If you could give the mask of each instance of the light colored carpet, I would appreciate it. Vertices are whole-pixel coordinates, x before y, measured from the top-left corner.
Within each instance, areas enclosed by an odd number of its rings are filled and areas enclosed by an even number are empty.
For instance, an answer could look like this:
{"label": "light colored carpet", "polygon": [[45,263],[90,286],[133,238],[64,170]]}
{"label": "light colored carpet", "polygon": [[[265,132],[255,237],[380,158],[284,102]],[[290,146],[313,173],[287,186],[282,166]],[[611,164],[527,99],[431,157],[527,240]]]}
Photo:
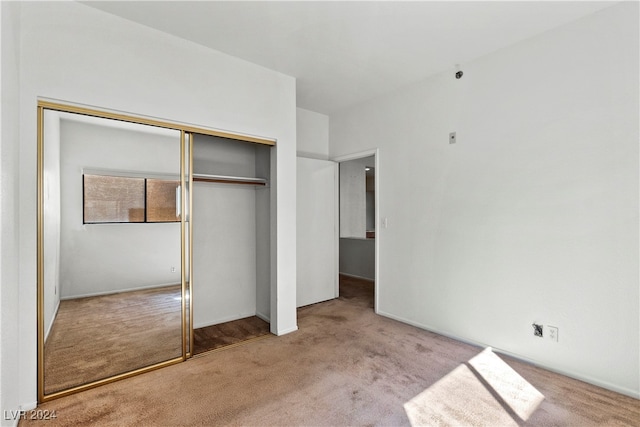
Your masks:
{"label": "light colored carpet", "polygon": [[202,356],[182,363],[43,404],[40,409],[56,410],[57,418],[46,425],[85,426],[208,426],[231,425],[266,426],[463,425],[593,426],[598,425],[636,426],[640,424],[640,411],[637,400],[571,379],[495,354],[489,349],[477,348],[376,315],[369,307],[371,301],[364,301],[352,292],[345,292],[341,298],[299,309],[298,332],[279,337],[275,336]]}

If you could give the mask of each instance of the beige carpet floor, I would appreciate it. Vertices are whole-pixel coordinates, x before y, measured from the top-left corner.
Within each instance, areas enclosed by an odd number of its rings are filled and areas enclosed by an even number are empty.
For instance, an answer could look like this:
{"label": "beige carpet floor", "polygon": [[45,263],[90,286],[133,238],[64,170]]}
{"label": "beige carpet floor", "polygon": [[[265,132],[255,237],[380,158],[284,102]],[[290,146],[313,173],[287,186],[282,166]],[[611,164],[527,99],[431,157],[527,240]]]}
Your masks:
{"label": "beige carpet floor", "polygon": [[[340,298],[302,308],[298,313],[298,331],[281,337],[271,337],[215,352],[155,371],[42,404],[39,408],[56,412],[57,419],[45,422],[47,426],[189,426],[204,425],[291,426],[438,425],[517,426],[639,426],[640,420],[639,401],[496,354],[490,350],[472,346],[376,315],[370,307],[371,303],[346,290]],[[20,426],[38,423],[25,421]]]}
{"label": "beige carpet floor", "polygon": [[180,284],[172,286],[61,301],[55,321],[45,345],[45,357],[44,388],[46,394],[66,389],[182,356]]}

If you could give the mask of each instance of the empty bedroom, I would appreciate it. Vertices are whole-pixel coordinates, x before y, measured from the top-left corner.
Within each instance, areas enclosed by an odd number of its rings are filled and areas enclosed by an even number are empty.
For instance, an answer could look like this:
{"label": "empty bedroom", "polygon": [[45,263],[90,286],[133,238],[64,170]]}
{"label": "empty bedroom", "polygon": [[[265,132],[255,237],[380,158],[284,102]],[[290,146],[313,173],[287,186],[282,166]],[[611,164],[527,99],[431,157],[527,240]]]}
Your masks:
{"label": "empty bedroom", "polygon": [[639,426],[640,417],[640,4],[636,1],[411,1],[139,1],[1,1],[0,6],[0,204],[0,422],[2,426],[266,425]]}

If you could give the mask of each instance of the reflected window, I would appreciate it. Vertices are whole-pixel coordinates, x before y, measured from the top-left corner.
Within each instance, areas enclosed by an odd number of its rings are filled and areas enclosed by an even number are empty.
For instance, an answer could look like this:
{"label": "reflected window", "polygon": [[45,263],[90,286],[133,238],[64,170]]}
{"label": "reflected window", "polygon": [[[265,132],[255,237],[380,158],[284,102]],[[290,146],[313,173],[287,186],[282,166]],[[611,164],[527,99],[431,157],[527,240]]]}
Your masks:
{"label": "reflected window", "polygon": [[108,223],[137,223],[176,222],[180,221],[176,208],[176,193],[180,182],[171,180],[151,179],[132,177],[95,175],[84,174],[83,179],[83,222],[87,224]]}
{"label": "reflected window", "polygon": [[146,196],[147,222],[175,222],[180,221],[176,208],[178,181],[154,179],[147,179],[146,182],[147,187]]}
{"label": "reflected window", "polygon": [[145,179],[138,178],[111,176],[84,175],[83,183],[84,191],[84,223],[137,223],[145,221],[144,205],[145,201]]}

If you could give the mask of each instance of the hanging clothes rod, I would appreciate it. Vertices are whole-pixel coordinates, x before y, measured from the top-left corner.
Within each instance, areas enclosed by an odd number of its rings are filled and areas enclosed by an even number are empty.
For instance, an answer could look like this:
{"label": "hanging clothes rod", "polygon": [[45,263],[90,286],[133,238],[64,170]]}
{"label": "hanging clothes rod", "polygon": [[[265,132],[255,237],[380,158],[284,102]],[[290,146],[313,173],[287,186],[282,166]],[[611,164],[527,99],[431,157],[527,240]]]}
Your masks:
{"label": "hanging clothes rod", "polygon": [[240,184],[248,185],[267,186],[267,180],[262,178],[255,178],[219,175],[199,174],[193,173],[193,182],[213,182],[217,183]]}

